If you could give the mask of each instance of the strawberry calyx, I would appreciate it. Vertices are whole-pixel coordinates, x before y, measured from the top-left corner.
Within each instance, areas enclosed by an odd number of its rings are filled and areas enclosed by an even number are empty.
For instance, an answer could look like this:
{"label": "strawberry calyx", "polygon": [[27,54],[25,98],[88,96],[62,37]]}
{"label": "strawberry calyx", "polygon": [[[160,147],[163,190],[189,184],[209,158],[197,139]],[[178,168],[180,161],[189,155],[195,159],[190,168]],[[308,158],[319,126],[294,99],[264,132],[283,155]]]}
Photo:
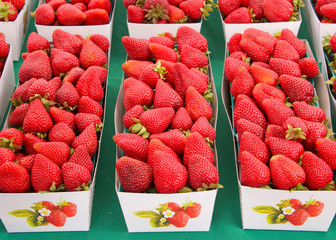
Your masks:
{"label": "strawberry calyx", "polygon": [[305,191],[310,190],[308,188],[304,186],[300,183],[299,182],[296,186],[289,190],[291,191],[289,192],[294,191]]}
{"label": "strawberry calyx", "polygon": [[146,127],[145,127],[141,124],[139,119],[133,118],[131,119],[136,123],[132,125],[129,129],[132,133],[139,135],[140,135],[144,138],[148,138],[150,135],[151,134],[147,131]]}
{"label": "strawberry calyx", "polygon": [[63,105],[62,105],[58,103],[56,104],[60,107],[59,108],[67,111],[72,112],[76,109],[77,109],[78,106],[73,106],[75,107],[69,106],[67,102],[64,102]]}
{"label": "strawberry calyx", "polygon": [[330,43],[330,40],[332,36],[329,34],[325,35],[327,36],[323,36],[323,38],[322,42],[324,50],[328,53],[326,54],[329,55],[332,51]]}
{"label": "strawberry calyx", "polygon": [[22,104],[26,102],[23,102],[20,95],[17,99],[10,98],[9,100],[12,102],[15,107],[17,107]]}
{"label": "strawberry calyx", "polygon": [[185,210],[189,207],[191,207],[196,206],[196,202],[191,202],[193,201],[189,200],[189,197],[186,202],[187,203],[182,204],[182,208]]}
{"label": "strawberry calyx", "polygon": [[44,194],[42,193],[57,192],[61,192],[66,190],[64,189],[66,189],[64,184],[59,185],[59,187],[56,187],[56,183],[54,182],[53,182],[49,190],[50,191],[39,191],[39,193]]}
{"label": "strawberry calyx", "polygon": [[253,12],[253,9],[252,8],[248,8],[249,11],[251,16],[251,23],[259,22],[259,21],[255,19],[255,15],[256,16]]}
{"label": "strawberry calyx", "polygon": [[99,123],[97,124],[96,125],[96,132],[102,132],[103,123]]}
{"label": "strawberry calyx", "polygon": [[184,187],[180,190],[179,189],[178,193],[184,193],[193,192],[195,191],[191,188],[186,186]]}
{"label": "strawberry calyx", "polygon": [[44,107],[48,112],[50,108],[50,107],[57,104],[55,103],[57,102],[50,100],[48,100],[49,95],[48,93],[43,96],[42,96],[39,94],[35,94],[35,96],[34,97],[30,97],[30,102],[31,102],[36,99],[40,99]]}
{"label": "strawberry calyx", "polygon": [[34,12],[30,12],[31,17],[35,18],[36,12],[35,10]]}
{"label": "strawberry calyx", "polygon": [[165,6],[160,4],[156,4],[156,6],[151,6],[151,9],[149,10],[144,10],[149,12],[145,15],[146,21],[154,23],[154,24],[161,19],[169,20],[168,12],[165,8]]}
{"label": "strawberry calyx", "polygon": [[314,96],[309,104],[313,106],[317,103],[318,103],[319,97],[318,96]]}
{"label": "strawberry calyx", "polygon": [[144,8],[144,6],[145,0],[137,0],[135,5],[140,7]]}
{"label": "strawberry calyx", "polygon": [[217,184],[211,183],[208,185],[204,183],[203,183],[201,188],[198,188],[197,191],[202,191],[213,190],[221,188],[222,188],[224,187],[220,184]]}
{"label": "strawberry calyx", "polygon": [[8,23],[8,19],[9,21],[8,15],[13,14],[15,14],[15,11],[13,10],[9,10],[9,9],[11,5],[11,3],[9,2],[2,2],[1,0],[0,5],[0,19],[4,19],[6,23],[7,21]]}
{"label": "strawberry calyx", "polygon": [[164,78],[165,74],[169,71],[166,71],[166,68],[161,65],[161,61],[159,59],[154,66],[153,68],[153,72],[154,71],[158,73],[161,79],[165,79],[165,76]]}
{"label": "strawberry calyx", "polygon": [[209,83],[208,88],[204,93],[203,96],[206,100],[208,102],[210,102],[214,100],[214,97],[212,92],[211,91],[211,83],[210,85]]}
{"label": "strawberry calyx", "polygon": [[301,0],[293,0],[292,2],[294,7],[294,11],[297,12],[298,12],[300,7],[305,7],[305,5],[303,1]]}
{"label": "strawberry calyx", "polygon": [[213,12],[213,7],[219,9],[218,4],[214,3],[214,1],[212,0],[205,0],[203,6],[203,8],[200,8],[200,10],[202,13],[202,17],[205,21],[206,20],[208,19],[205,17],[209,16],[209,12]]}
{"label": "strawberry calyx", "polygon": [[299,128],[292,128],[294,127],[288,124],[287,126],[288,130],[287,129],[285,138],[288,140],[293,140],[304,139],[305,141],[306,137],[306,133],[302,132],[302,129],[298,127]]}
{"label": "strawberry calyx", "polygon": [[333,76],[328,80],[324,82],[327,84],[333,85],[335,81],[335,77]]}
{"label": "strawberry calyx", "polygon": [[14,153],[16,149],[17,150],[19,150],[22,148],[18,145],[14,144],[15,138],[16,137],[13,137],[10,139],[3,137],[1,137],[0,140],[0,147],[6,148],[13,151]]}
{"label": "strawberry calyx", "polygon": [[288,96],[285,101],[285,104],[286,106],[291,108],[292,107],[293,107],[292,103],[291,103],[287,100],[289,100]]}
{"label": "strawberry calyx", "polygon": [[156,189],[153,187],[150,188],[143,193],[150,193],[148,194],[154,193],[158,193]]}
{"label": "strawberry calyx", "polygon": [[335,191],[336,189],[335,183],[336,182],[332,181],[331,182],[327,184],[324,188],[323,188],[319,190],[330,191]]}
{"label": "strawberry calyx", "polygon": [[189,20],[188,15],[185,15],[182,19],[178,20],[174,20],[175,23],[185,23]]}
{"label": "strawberry calyx", "polygon": [[60,202],[59,202],[55,205],[58,206],[61,210],[63,206],[69,206],[70,204],[70,203],[64,200],[62,202],[62,198],[60,198]]}
{"label": "strawberry calyx", "polygon": [[84,183],[76,188],[74,189],[77,191],[89,191],[90,187],[89,189],[89,185],[90,181],[88,183]]}
{"label": "strawberry calyx", "polygon": [[203,66],[203,67],[197,69],[200,71],[206,74],[208,74],[208,70],[207,66]]}

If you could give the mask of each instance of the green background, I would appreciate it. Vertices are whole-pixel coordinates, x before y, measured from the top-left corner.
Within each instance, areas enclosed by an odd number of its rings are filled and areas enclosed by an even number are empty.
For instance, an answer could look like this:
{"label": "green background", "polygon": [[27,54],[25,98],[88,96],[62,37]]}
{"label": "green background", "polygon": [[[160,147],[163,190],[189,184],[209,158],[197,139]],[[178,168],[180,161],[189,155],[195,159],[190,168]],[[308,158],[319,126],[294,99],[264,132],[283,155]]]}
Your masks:
{"label": "green background", "polygon": [[[220,182],[225,188],[218,191],[210,232],[162,233],[128,233],[116,193],[114,187],[115,144],[112,140],[114,133],[114,109],[123,73],[121,66],[127,56],[121,41],[122,36],[128,35],[126,20],[126,12],[121,0],[117,0],[114,18],[112,47],[109,68],[108,91],[106,111],[100,158],[97,175],[92,213],[91,228],[89,232],[30,233],[6,233],[4,226],[0,224],[0,240],[13,239],[17,240],[22,239],[79,239],[83,240],[88,239],[202,239],[258,239],[262,238],[269,239],[332,239],[336,239],[336,220],[332,223],[328,232],[303,232],[281,231],[249,230],[242,230],[239,197],[233,151],[232,137],[229,125],[220,94],[223,70],[224,50],[224,41],[222,25],[218,11],[213,12],[203,24],[202,33],[208,40],[214,79],[218,95],[219,109],[216,145],[217,143],[220,178]],[[307,29],[307,24],[303,21],[299,34],[299,38],[307,38],[311,42]],[[23,59],[19,62],[14,62],[16,77]],[[29,28],[29,32],[36,31],[33,20]],[[24,45],[23,52],[27,51]]]}

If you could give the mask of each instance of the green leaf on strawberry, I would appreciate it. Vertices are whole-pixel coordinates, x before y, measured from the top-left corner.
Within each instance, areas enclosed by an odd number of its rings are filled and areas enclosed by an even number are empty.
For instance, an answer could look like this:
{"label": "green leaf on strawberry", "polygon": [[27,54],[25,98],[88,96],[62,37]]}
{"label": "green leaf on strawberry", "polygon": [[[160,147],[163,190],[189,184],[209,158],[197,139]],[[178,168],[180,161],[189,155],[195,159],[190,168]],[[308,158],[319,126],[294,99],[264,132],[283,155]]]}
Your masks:
{"label": "green leaf on strawberry", "polygon": [[27,209],[24,209],[20,210],[15,210],[8,213],[16,217],[26,217],[37,216],[39,215],[35,212]]}
{"label": "green leaf on strawberry", "polygon": [[163,227],[167,227],[171,224],[166,220],[168,219],[161,217],[163,216],[157,216],[152,218],[151,217],[149,224],[150,222],[150,225],[154,228]]}
{"label": "green leaf on strawberry", "polygon": [[34,215],[36,216],[31,216],[27,218],[27,223],[32,227],[36,227],[43,226],[48,224],[44,218],[38,215]]}
{"label": "green leaf on strawberry", "polygon": [[142,218],[152,218],[156,217],[161,218],[162,216],[163,215],[156,213],[158,212],[150,211],[143,210],[135,212],[134,213],[135,215]]}
{"label": "green leaf on strawberry", "polygon": [[282,224],[287,222],[286,218],[285,217],[282,213],[271,213],[273,214],[269,214],[266,218],[266,221],[270,224]]}
{"label": "green leaf on strawberry", "polygon": [[274,207],[270,206],[255,206],[257,207],[252,207],[252,210],[256,211],[257,213],[266,214],[279,214],[282,212],[280,211]]}

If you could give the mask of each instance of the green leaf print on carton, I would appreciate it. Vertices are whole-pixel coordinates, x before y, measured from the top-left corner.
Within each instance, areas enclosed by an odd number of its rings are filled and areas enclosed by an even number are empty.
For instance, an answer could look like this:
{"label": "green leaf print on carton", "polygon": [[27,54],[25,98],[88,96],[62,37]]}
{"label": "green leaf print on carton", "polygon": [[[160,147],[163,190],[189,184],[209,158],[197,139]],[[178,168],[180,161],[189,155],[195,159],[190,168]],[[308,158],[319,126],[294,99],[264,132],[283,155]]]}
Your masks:
{"label": "green leaf print on carton", "polygon": [[281,200],[280,203],[276,204],[277,208],[272,206],[260,206],[252,207],[252,209],[258,213],[264,214],[268,214],[266,220],[268,224],[284,224],[290,222],[292,225],[299,226],[303,225],[309,217],[315,217],[319,216],[322,212],[325,204],[320,201],[316,201],[312,196],[309,201],[307,201],[303,205],[300,200],[296,199]]}

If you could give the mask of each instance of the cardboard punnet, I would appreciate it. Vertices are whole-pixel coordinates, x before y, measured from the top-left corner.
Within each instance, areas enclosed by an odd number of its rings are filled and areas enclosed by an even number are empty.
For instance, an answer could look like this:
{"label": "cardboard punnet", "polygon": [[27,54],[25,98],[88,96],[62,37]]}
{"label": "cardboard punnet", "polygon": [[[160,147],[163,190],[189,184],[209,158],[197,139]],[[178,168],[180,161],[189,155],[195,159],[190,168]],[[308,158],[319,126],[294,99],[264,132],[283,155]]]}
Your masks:
{"label": "cardboard punnet", "polygon": [[0,127],[5,117],[6,112],[9,104],[9,99],[11,96],[15,87],[15,80],[13,64],[13,58],[12,53],[13,55],[13,49],[11,45],[9,45],[9,53],[5,63],[3,71],[0,78]]}
{"label": "cardboard punnet", "polygon": [[36,0],[26,0],[26,3],[20,12],[18,16],[15,21],[10,22],[6,22],[0,21],[0,32],[4,33],[6,38],[6,42],[12,46],[12,56],[14,61],[18,61],[19,60],[22,48],[30,22],[31,19],[30,12],[32,12],[35,6],[36,2]]}
{"label": "cardboard punnet", "polygon": [[[122,192],[120,183],[116,172],[115,187],[127,226],[129,232],[175,232],[198,231],[209,231],[211,224],[212,217],[217,190],[213,190],[201,192],[166,194],[133,193],[126,192]],[[181,206],[188,201],[196,202],[202,205],[201,214],[195,218],[190,218],[187,225],[182,228],[178,228],[172,225],[165,227],[159,227],[155,228],[150,225],[150,218],[140,218],[133,213],[140,211],[156,211],[160,204],[164,204],[170,202],[176,202]],[[115,113],[115,130],[116,134],[123,133],[125,131],[122,119],[125,112],[123,98],[124,100],[124,90],[122,81],[116,104]],[[211,103],[213,111],[213,117],[212,126],[216,129],[218,109],[218,103],[216,91],[211,71],[211,66],[209,60],[209,77],[212,88],[214,99]],[[215,159],[215,165],[218,169],[218,162],[215,141],[213,147]],[[122,157],[122,150],[117,145],[116,154],[116,160]],[[123,81],[127,77],[124,75]]]}
{"label": "cardboard punnet", "polygon": [[282,22],[274,22],[260,23],[238,24],[231,24],[225,23],[222,14],[220,14],[221,19],[224,33],[225,41],[228,42],[231,37],[236,33],[242,33],[248,28],[255,28],[261,30],[262,30],[271,34],[274,34],[280,31],[285,28],[291,29],[290,30],[296,35],[298,34],[302,20],[301,13],[301,8],[298,15],[298,20],[296,21]]}
{"label": "cardboard punnet", "polygon": [[187,26],[199,32],[201,31],[202,21],[195,23],[189,23],[167,24],[158,24],[136,23],[130,23],[127,19],[127,24],[130,38],[131,37],[147,39],[148,39],[153,36],[156,36],[165,32],[169,32],[173,34],[175,36],[179,27]]}
{"label": "cardboard punnet", "polygon": [[[242,225],[243,229],[276,230],[309,231],[327,231],[334,217],[336,210],[336,191],[292,191],[269,189],[254,188],[241,185],[239,175],[238,150],[238,143],[234,135],[234,131],[231,101],[229,83],[224,72],[222,86],[222,98],[225,108],[226,113],[230,122],[233,138],[237,177],[240,195]],[[278,216],[280,218],[284,217],[285,212],[283,216],[279,215],[280,212],[277,206],[282,200],[287,200],[290,199],[299,199],[303,204],[311,199],[315,199],[324,203],[324,208],[321,214],[315,217],[309,217],[303,225],[299,226],[295,226],[288,222],[281,224],[271,224],[267,222],[275,221],[274,216]],[[329,100],[326,86],[320,73],[314,78],[315,85],[314,86],[319,97],[319,106],[325,110],[328,119],[331,119],[330,112]],[[265,206],[273,211],[268,211],[263,214],[257,212],[252,209],[261,206]],[[313,58],[312,52],[306,40],[303,40],[307,48],[308,56]],[[277,209],[278,213],[274,213],[274,209]]]}
{"label": "cardboard punnet", "polygon": [[[112,33],[115,4],[114,0],[111,0],[112,5],[112,9],[110,15],[110,20],[108,24],[98,25],[90,25],[68,26],[60,26],[40,25],[35,23],[36,28],[39,35],[43,36],[45,38],[50,42],[52,42],[52,34],[54,30],[59,29],[70,33],[75,35],[75,34],[83,36],[81,37],[86,37],[93,34],[99,34],[103,35],[108,38],[111,46],[112,40]],[[45,0],[40,0],[39,5],[43,4]]]}

